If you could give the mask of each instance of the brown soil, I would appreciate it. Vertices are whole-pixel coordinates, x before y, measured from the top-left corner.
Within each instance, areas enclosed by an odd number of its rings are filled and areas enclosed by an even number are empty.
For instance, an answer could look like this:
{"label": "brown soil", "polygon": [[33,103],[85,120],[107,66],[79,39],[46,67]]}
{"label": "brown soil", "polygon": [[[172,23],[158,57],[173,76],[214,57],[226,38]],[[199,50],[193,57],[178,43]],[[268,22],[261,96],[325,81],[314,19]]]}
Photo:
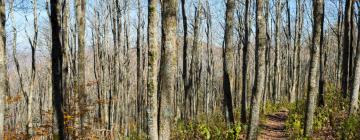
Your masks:
{"label": "brown soil", "polygon": [[286,109],[280,109],[279,111],[271,114],[266,115],[266,119],[260,125],[260,132],[258,136],[258,140],[285,140],[289,139],[286,131],[285,124],[286,120],[288,117],[288,112],[290,112]]}

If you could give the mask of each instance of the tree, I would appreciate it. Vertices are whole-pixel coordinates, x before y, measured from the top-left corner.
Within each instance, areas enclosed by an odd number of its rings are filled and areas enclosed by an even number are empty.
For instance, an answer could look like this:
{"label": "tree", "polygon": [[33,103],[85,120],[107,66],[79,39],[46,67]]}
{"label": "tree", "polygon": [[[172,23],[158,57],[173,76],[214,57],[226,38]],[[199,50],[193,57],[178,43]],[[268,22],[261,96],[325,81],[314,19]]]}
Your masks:
{"label": "tree", "polygon": [[247,119],[247,94],[248,90],[247,86],[247,74],[248,56],[249,38],[249,26],[250,6],[251,0],[246,0],[245,4],[245,8],[244,31],[243,52],[243,56],[242,75],[242,91],[241,110],[241,121],[242,123],[246,123]]}
{"label": "tree", "polygon": [[266,42],[267,38],[266,37],[266,22],[263,14],[263,4],[264,6],[263,0],[257,0],[256,7],[256,34],[255,63],[255,82],[254,87],[252,93],[250,122],[249,123],[249,128],[247,134],[247,139],[250,140],[256,139],[256,133],[258,128],[261,97],[264,91],[265,75],[265,50],[267,45]]}
{"label": "tree", "polygon": [[187,52],[188,54],[188,43],[187,36],[188,34],[187,29],[188,31],[187,18],[185,4],[186,0],[181,0],[182,17],[183,31],[184,32],[183,39],[183,67],[182,74],[184,90],[184,94],[185,94],[183,115],[185,119],[188,119],[189,115],[188,111],[186,110],[190,109],[190,89],[189,91],[190,87],[189,84],[190,84],[188,79],[189,79],[188,71],[187,69],[188,63],[187,58],[188,60]]}
{"label": "tree", "polygon": [[276,0],[276,12],[275,29],[275,78],[274,85],[273,98],[273,102],[276,103],[278,102],[278,97],[280,93],[281,89],[281,77],[280,73],[281,69],[280,62],[281,61],[280,54],[281,56],[280,47],[280,29],[282,25],[281,24],[281,20],[282,7],[281,9],[282,4],[282,0]]}
{"label": "tree", "polygon": [[300,69],[300,53],[301,41],[303,25],[303,18],[304,8],[304,4],[303,0],[296,0],[296,16],[295,33],[294,48],[293,57],[294,61],[293,66],[293,72],[292,77],[293,75],[292,87],[290,95],[290,101],[291,103],[295,102],[298,92]]}
{"label": "tree", "polygon": [[159,58],[158,56],[159,52],[159,48],[157,39],[158,35],[157,23],[158,19],[158,14],[157,10],[158,0],[149,0],[148,17],[148,47],[149,45],[148,54],[149,58],[148,65],[149,70],[148,71],[148,81],[147,86],[148,90],[147,94],[148,112],[148,124],[149,132],[148,130],[149,138],[152,140],[158,140],[158,98],[157,94],[158,84],[157,80],[158,74],[158,62]]}
{"label": "tree", "polygon": [[61,6],[61,2],[58,0],[50,0],[50,4],[51,10],[50,18],[52,33],[52,41],[51,58],[52,80],[52,91],[53,107],[54,107],[57,124],[55,127],[55,135],[58,135],[59,139],[63,140],[64,138],[65,140],[64,125],[63,99],[62,92],[63,89],[61,85],[62,81],[62,45],[60,40],[61,36],[60,32],[61,30],[60,22]]}
{"label": "tree", "polygon": [[234,120],[232,102],[231,91],[232,93],[232,78],[234,77],[233,72],[233,43],[233,29],[234,15],[235,1],[233,0],[227,0],[226,7],[226,16],[225,23],[226,21],[224,40],[223,61],[223,74],[224,72],[223,79],[224,100],[225,111],[224,109],[224,111],[226,120],[228,127],[230,127],[234,124]]}
{"label": "tree", "polygon": [[[136,57],[137,65],[136,63],[137,75],[136,73],[137,81],[137,116],[138,118],[142,118],[142,109],[141,105],[143,102],[143,95],[144,91],[142,87],[143,70],[142,67],[142,52],[141,35],[142,17],[141,15],[142,13],[140,0],[137,0],[137,6],[138,10],[137,11],[138,21],[136,31],[137,32],[136,35]],[[138,132],[141,128],[141,121],[139,121],[138,124]]]}
{"label": "tree", "polygon": [[75,1],[76,9],[76,20],[78,31],[78,58],[79,59],[78,64],[78,90],[79,98],[80,104],[79,102],[80,114],[80,122],[81,136],[85,136],[84,124],[86,120],[85,118],[86,114],[86,102],[87,98],[85,86],[86,85],[85,80],[85,30],[85,18],[86,4],[86,0],[77,0]]}
{"label": "tree", "polygon": [[33,38],[28,37],[31,48],[31,69],[30,88],[30,89],[27,101],[28,105],[27,106],[27,132],[31,137],[32,121],[32,105],[33,99],[34,87],[36,75],[36,63],[35,54],[37,46],[38,34],[38,27],[37,4],[37,0],[33,0],[33,7],[34,25],[33,23],[34,29],[34,34]]}
{"label": "tree", "polygon": [[4,127],[3,129],[4,124],[5,106],[5,98],[9,93],[8,81],[7,68],[7,62],[6,43],[6,36],[5,25],[6,21],[5,6],[5,0],[0,0],[0,14],[1,12],[0,19],[0,23],[1,21],[0,28],[0,36],[1,34],[0,41],[0,136],[3,136],[4,134]]}
{"label": "tree", "polygon": [[190,67],[189,84],[189,88],[191,91],[191,95],[188,95],[191,97],[192,101],[190,104],[191,104],[191,107],[189,108],[191,116],[192,117],[196,116],[196,106],[197,108],[196,101],[196,97],[197,97],[199,93],[199,89],[201,89],[200,77],[201,74],[199,73],[201,72],[200,67],[201,63],[199,55],[200,55],[201,49],[199,37],[199,33],[201,22],[200,15],[201,17],[201,4],[199,0],[198,3],[198,7],[195,8],[195,12],[194,31],[194,37],[193,41],[191,63]]}
{"label": "tree", "polygon": [[317,76],[319,61],[319,57],[320,53],[319,51],[321,39],[321,33],[323,28],[322,20],[323,22],[323,18],[324,12],[323,14],[324,1],[322,0],[317,0],[313,2],[313,34],[311,52],[311,56],[309,73],[308,82],[309,80],[308,86],[308,90],[307,94],[305,118],[304,136],[309,136],[312,134],[314,113],[316,106],[316,99],[318,92],[318,85],[319,79],[318,81]]}
{"label": "tree", "polygon": [[171,104],[172,98],[175,93],[174,87],[175,85],[175,78],[176,56],[176,36],[177,18],[176,20],[177,14],[177,0],[166,0],[168,1],[163,1],[162,6],[162,32],[163,30],[162,39],[162,48],[160,66],[160,86],[159,90],[160,98],[159,133],[159,138],[165,140],[170,138],[170,124],[173,113]]}
{"label": "tree", "polygon": [[[360,43],[359,45],[360,41],[358,38],[356,53],[355,62],[354,78],[352,82],[353,82],[351,88],[351,96],[349,112],[350,115],[358,112],[359,105],[358,104],[359,93],[360,81]],[[360,34],[360,27],[359,25],[358,27],[358,37]],[[358,2],[357,5],[359,9],[360,7],[359,3]],[[360,22],[358,19],[358,26],[359,24]]]}
{"label": "tree", "polygon": [[345,14],[344,25],[343,48],[342,69],[341,68],[342,76],[342,80],[341,84],[342,94],[344,98],[347,96],[348,89],[349,75],[350,68],[349,67],[349,62],[351,58],[349,56],[350,51],[351,47],[351,39],[350,39],[352,35],[351,36],[352,13],[353,1],[351,0],[346,0],[345,10]]}

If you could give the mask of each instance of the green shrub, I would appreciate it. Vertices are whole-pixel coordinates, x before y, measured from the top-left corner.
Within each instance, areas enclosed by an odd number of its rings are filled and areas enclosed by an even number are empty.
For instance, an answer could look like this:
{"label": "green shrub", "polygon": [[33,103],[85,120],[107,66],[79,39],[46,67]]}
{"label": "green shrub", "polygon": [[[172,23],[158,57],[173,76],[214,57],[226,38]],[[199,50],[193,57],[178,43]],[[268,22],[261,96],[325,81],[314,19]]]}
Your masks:
{"label": "green shrub", "polygon": [[359,139],[360,137],[360,116],[359,114],[355,114],[348,117],[345,121],[341,123],[340,128],[340,133],[337,135],[343,139],[347,139],[352,140]]}

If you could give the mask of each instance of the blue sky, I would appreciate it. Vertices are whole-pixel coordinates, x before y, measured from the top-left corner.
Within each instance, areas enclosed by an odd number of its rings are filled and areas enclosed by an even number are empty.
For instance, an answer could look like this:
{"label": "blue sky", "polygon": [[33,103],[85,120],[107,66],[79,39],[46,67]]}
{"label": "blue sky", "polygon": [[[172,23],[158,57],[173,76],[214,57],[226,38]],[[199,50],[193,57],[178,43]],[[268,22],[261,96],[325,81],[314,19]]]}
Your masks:
{"label": "blue sky", "polygon": [[[32,6],[30,0],[15,0],[15,14],[16,22],[15,22],[18,32],[18,38],[17,42],[18,46],[18,52],[25,51],[31,50],[30,49],[25,32],[25,28],[27,30],[30,36],[32,36],[33,26]],[[225,8],[225,4],[224,0],[209,0],[213,21],[213,43],[218,46],[221,46],[223,37],[223,31]],[[327,17],[332,24],[336,22],[337,16],[338,0],[325,0],[325,12]],[[89,0],[87,3],[87,11],[86,15],[88,21],[87,36],[90,40],[90,29],[89,22],[93,17],[93,6],[95,5],[99,7],[99,3],[103,4],[107,1],[103,0]],[[38,0],[39,21],[39,25],[43,27],[49,27],[48,22],[48,17],[45,10],[45,0]],[[135,26],[137,22],[137,14],[136,16],[137,9],[136,0],[131,0],[130,9],[129,8],[130,17],[130,33],[135,33]],[[187,0],[186,4],[190,37],[192,33],[192,28],[191,23],[193,22],[194,10],[194,6],[197,5],[197,0]],[[306,27],[304,33],[311,33],[312,28],[310,20],[312,14],[311,10],[312,2],[311,0],[306,0],[305,27]],[[295,20],[295,0],[290,0],[289,2],[291,9],[291,22],[293,27]],[[147,0],[141,0],[143,14],[142,18],[146,21],[147,15]],[[10,28],[13,23],[9,20],[7,22],[7,27],[8,43],[10,43],[12,39],[11,28]],[[203,40],[205,41],[205,20],[202,20],[202,24],[201,35]],[[73,4],[71,4],[71,13],[72,21],[73,23],[74,15]],[[286,22],[286,14],[283,10],[283,21]],[[325,20],[325,28],[329,27],[328,26],[328,22],[329,21]],[[132,41],[134,40],[135,34],[131,34]],[[9,3],[7,3],[7,14],[9,11]],[[273,11],[274,9],[272,0],[270,2]],[[255,25],[253,20],[252,29],[255,29]],[[252,11],[254,11],[255,7],[253,3],[252,7]],[[182,28],[181,22],[179,22],[179,28]],[[90,45],[91,41],[87,41],[87,45]],[[239,0],[240,2],[244,2],[246,0]],[[205,0],[200,1],[204,4]],[[179,30],[181,35],[182,30]],[[73,0],[70,1],[73,3]],[[251,17],[254,18],[254,15]]]}

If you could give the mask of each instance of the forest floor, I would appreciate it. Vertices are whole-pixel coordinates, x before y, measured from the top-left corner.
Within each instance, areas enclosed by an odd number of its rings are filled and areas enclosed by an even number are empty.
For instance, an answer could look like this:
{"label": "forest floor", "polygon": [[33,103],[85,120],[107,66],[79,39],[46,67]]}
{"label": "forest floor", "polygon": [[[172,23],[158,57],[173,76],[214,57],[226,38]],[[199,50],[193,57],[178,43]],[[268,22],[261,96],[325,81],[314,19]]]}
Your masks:
{"label": "forest floor", "polygon": [[288,117],[289,111],[289,110],[285,108],[281,108],[278,112],[276,112],[269,114],[264,117],[266,117],[264,121],[261,122],[260,126],[261,128],[258,137],[259,140],[285,140],[289,139],[286,130],[285,124]]}

